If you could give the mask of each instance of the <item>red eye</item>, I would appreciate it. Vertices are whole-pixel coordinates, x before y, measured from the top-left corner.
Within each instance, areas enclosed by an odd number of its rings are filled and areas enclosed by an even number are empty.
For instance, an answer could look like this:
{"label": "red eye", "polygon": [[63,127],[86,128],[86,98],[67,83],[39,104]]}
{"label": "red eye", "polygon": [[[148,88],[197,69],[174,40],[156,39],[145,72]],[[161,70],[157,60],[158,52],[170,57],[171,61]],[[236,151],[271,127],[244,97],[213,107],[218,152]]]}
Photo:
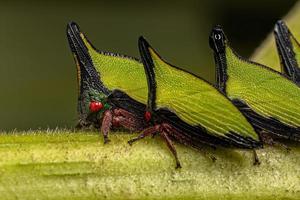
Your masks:
{"label": "red eye", "polygon": [[103,108],[103,104],[101,102],[97,102],[94,101],[90,102],[90,104],[89,108],[91,112],[97,112]]}
{"label": "red eye", "polygon": [[147,123],[148,122],[150,121],[152,116],[151,117],[151,112],[147,111],[144,113],[144,117]]}

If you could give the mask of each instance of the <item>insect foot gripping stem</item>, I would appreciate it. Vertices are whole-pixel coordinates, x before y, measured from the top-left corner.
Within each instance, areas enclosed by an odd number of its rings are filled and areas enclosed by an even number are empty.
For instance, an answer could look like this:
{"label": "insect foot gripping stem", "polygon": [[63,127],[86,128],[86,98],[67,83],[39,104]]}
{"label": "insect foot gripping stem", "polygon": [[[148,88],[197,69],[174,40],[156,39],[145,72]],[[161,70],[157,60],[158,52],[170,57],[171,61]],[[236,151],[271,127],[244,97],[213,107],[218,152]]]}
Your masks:
{"label": "insect foot gripping stem", "polygon": [[132,139],[128,141],[129,145],[131,145],[135,142],[148,136],[152,136],[156,134],[157,133],[159,133],[165,141],[168,147],[175,158],[176,164],[176,169],[181,168],[181,166],[180,162],[178,158],[177,152],[171,140],[168,136],[168,134],[171,134],[171,129],[173,128],[169,125],[165,123],[162,123],[148,128],[141,134],[135,138]]}

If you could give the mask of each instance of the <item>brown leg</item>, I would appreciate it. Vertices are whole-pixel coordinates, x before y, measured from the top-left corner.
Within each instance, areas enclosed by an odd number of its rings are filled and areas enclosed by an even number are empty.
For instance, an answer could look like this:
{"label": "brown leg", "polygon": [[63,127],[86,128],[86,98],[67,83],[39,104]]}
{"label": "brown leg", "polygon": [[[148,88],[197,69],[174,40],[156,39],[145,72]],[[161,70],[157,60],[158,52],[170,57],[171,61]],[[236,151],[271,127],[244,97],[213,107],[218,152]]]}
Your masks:
{"label": "brown leg", "polygon": [[123,117],[119,116],[118,117],[114,116],[113,117],[112,122],[112,126],[115,127],[120,127],[120,121],[121,121]]}
{"label": "brown leg", "polygon": [[125,110],[121,109],[114,109],[113,124],[115,126],[120,126],[125,128],[131,131],[138,131],[143,130],[144,127],[142,121],[141,123],[141,119],[137,119],[133,114]]}
{"label": "brown leg", "polygon": [[172,142],[167,135],[168,129],[167,131],[164,124],[161,125],[156,125],[152,127],[148,128],[141,134],[137,137],[132,139],[129,141],[127,142],[131,145],[135,142],[148,136],[152,135],[152,136],[158,133],[162,136],[165,141],[166,141],[167,145],[174,156],[176,161],[176,168],[181,168],[181,165],[178,158],[177,152]]}
{"label": "brown leg", "polygon": [[105,144],[109,142],[110,140],[108,138],[108,134],[112,126],[112,117],[113,119],[112,112],[110,110],[106,110],[104,113],[101,127],[101,131],[103,134],[104,138],[104,142]]}
{"label": "brown leg", "polygon": [[143,129],[143,125],[135,120],[130,118],[126,118],[122,116],[113,116],[113,126],[116,127],[123,127],[131,131],[139,131]]}
{"label": "brown leg", "polygon": [[137,137],[132,139],[127,142],[131,145],[135,142],[146,137],[154,134],[160,131],[159,130],[160,125],[155,125],[155,126],[147,128],[144,132],[143,130],[143,133],[138,136]]}
{"label": "brown leg", "polygon": [[189,143],[185,142],[182,138],[178,137],[178,136],[182,135],[180,133],[176,134],[177,131],[172,128],[173,127],[168,124],[162,124],[162,125],[167,132],[167,133],[171,135],[172,134],[174,135],[179,142],[187,146],[191,146],[195,148],[197,150],[202,153],[207,157],[209,157],[214,163],[217,160],[216,157],[211,154],[203,149],[204,148],[201,148],[193,146]]}
{"label": "brown leg", "polygon": [[267,132],[262,131],[260,134],[261,140],[264,141],[262,142],[271,146],[277,146],[284,149],[288,152],[289,152],[292,150],[284,144],[281,143],[276,141],[269,135],[268,134]]}
{"label": "brown leg", "polygon": [[260,165],[260,162],[256,152],[257,151],[253,149],[254,162],[253,165]]}
{"label": "brown leg", "polygon": [[177,152],[171,140],[168,136],[165,131],[163,131],[159,134],[163,137],[166,142],[168,147],[172,153],[175,158],[176,162],[176,169],[181,168],[181,166],[180,162],[178,158]]}
{"label": "brown leg", "polygon": [[113,114],[116,116],[121,116],[125,117],[134,118],[134,115],[130,112],[126,110],[119,108],[117,108],[113,110]]}

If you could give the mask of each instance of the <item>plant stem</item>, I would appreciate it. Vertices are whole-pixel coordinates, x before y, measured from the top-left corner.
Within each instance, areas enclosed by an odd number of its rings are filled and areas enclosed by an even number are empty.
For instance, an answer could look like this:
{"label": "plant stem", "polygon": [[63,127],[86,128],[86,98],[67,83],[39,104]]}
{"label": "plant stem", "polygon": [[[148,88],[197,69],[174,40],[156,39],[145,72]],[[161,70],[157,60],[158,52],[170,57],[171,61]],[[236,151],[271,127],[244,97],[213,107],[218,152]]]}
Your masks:
{"label": "plant stem", "polygon": [[279,199],[283,198],[296,199],[300,197],[300,171],[299,167],[300,159],[300,149],[295,144],[291,144],[292,151],[288,153],[282,149],[268,147],[257,152],[261,162],[261,166],[253,166],[252,152],[223,149],[212,150],[205,149],[217,158],[215,162],[195,150],[176,144],[179,155],[183,168],[176,171],[174,159],[160,137],[144,139],[129,147],[127,141],[135,135],[120,133],[111,135],[111,143],[104,145],[101,137],[94,132],[77,133],[64,131],[64,132],[47,132],[6,135],[0,135],[0,193],[1,199],[255,199]]}

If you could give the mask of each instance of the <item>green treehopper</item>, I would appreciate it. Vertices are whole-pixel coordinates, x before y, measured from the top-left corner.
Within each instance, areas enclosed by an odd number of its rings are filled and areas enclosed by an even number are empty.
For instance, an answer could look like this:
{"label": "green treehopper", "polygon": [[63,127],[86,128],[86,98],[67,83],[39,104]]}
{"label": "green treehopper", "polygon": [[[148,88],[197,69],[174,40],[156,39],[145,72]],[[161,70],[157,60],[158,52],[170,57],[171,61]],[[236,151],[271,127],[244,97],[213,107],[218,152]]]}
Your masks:
{"label": "green treehopper", "polygon": [[232,101],[246,117],[259,134],[263,142],[271,144],[276,143],[284,147],[284,145],[273,141],[279,138],[296,141],[300,141],[300,89],[297,85],[282,74],[266,66],[243,59],[232,50],[222,29],[220,26],[216,26],[212,31],[209,39],[210,45],[213,51],[216,65],[216,87],[224,94],[229,97]]}
{"label": "green treehopper", "polygon": [[147,93],[147,88],[146,77],[144,73],[143,65],[137,59],[123,55],[99,51],[95,49],[80,30],[76,23],[72,22],[67,25],[67,36],[77,67],[79,91],[78,96],[78,103],[79,127],[92,125],[97,128],[101,127],[101,130],[104,136],[104,142],[108,142],[108,133],[111,128],[124,128],[131,131],[140,131],[147,127],[147,123],[144,116]]}
{"label": "green treehopper", "polygon": [[[248,149],[253,149],[262,147],[258,136],[252,127],[238,109],[228,99],[209,83],[194,75],[169,64],[163,60],[147,42],[141,37],[139,40],[139,49],[146,73],[148,85],[148,94],[147,111],[151,119],[152,126],[148,128],[140,135],[129,142],[130,144],[147,136],[159,133],[166,142],[176,160],[176,167],[181,167],[175,148],[172,143],[172,139],[181,143],[201,150],[204,145],[214,146],[221,145],[227,147],[234,147]],[[258,162],[256,154],[254,154],[256,162]]]}

